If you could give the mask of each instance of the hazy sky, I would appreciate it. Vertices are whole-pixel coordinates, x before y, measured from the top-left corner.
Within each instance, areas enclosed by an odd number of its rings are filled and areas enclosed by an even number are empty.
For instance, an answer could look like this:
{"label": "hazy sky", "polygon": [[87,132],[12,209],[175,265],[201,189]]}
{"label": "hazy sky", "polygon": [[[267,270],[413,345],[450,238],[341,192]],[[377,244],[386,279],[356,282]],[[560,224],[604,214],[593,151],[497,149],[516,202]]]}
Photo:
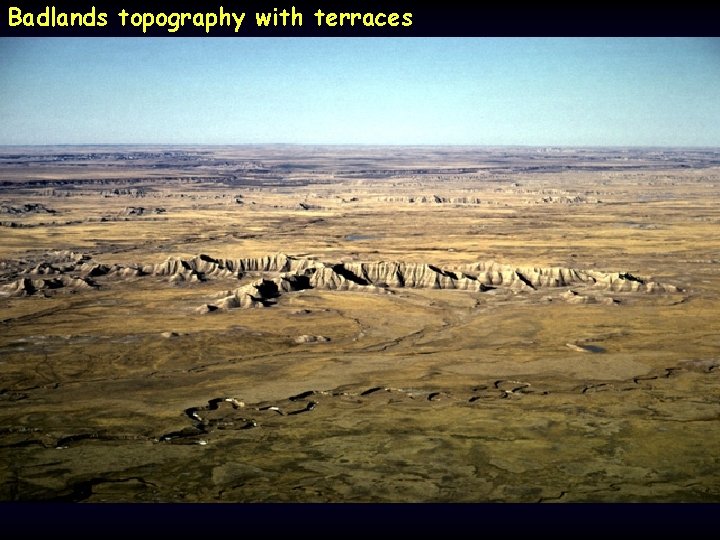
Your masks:
{"label": "hazy sky", "polygon": [[480,38],[114,38],[0,38],[0,144],[111,143],[323,143],[404,144],[720,146],[720,39]]}

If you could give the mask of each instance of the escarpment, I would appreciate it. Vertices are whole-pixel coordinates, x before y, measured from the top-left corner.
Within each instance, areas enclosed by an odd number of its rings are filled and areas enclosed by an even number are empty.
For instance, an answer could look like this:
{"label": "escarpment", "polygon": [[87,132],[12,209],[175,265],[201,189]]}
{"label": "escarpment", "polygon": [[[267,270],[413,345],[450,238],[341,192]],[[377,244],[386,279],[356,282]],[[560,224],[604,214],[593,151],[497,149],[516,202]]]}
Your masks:
{"label": "escarpment", "polygon": [[0,290],[0,295],[5,296],[29,296],[42,294],[46,296],[60,291],[65,292],[83,289],[90,289],[96,287],[95,283],[91,280],[86,278],[64,276],[58,277],[33,279],[28,277],[20,278],[4,286]]}
{"label": "escarpment", "polygon": [[[71,252],[56,252],[39,261],[3,261],[0,267],[5,284],[0,287],[0,293],[6,296],[25,296],[64,289],[71,290],[93,288],[112,281],[148,277],[160,278],[175,284],[214,280],[240,280],[250,276],[256,279],[221,294],[218,302],[207,305],[201,309],[206,313],[221,309],[267,307],[276,303],[282,295],[307,290],[350,291],[391,295],[395,289],[431,289],[482,292],[501,289],[516,293],[550,289],[567,289],[558,298],[569,303],[618,303],[610,297],[596,298],[592,294],[633,293],[652,294],[679,293],[683,290],[672,285],[637,277],[627,272],[605,272],[563,267],[534,267],[514,266],[491,261],[483,261],[446,267],[425,263],[394,261],[350,261],[328,262],[278,253],[264,257],[227,259],[216,258],[203,254],[189,258],[172,257],[155,264],[118,264],[110,265],[95,261],[88,255]],[[582,294],[570,289],[582,288]]]}
{"label": "escarpment", "polygon": [[431,195],[405,195],[383,196],[377,198],[381,202],[415,204],[440,204],[463,205],[478,205],[483,202],[479,197],[465,196],[460,196],[452,197],[433,194]]}
{"label": "escarpment", "polygon": [[[615,305],[619,300],[604,296],[597,299],[592,293],[677,293],[683,291],[679,287],[638,278],[629,273],[610,273],[561,267],[515,267],[494,262],[483,262],[461,265],[455,268],[442,268],[431,264],[387,261],[326,263],[309,259],[295,259],[296,272],[285,272],[274,278],[264,277],[227,293],[214,308],[219,309],[265,307],[275,304],[282,294],[310,289],[365,292],[379,294],[392,294],[394,289],[433,289],[484,292],[500,288],[518,292],[545,289],[569,289],[557,298],[569,303],[600,304]],[[580,295],[573,287],[582,288],[585,294]]]}

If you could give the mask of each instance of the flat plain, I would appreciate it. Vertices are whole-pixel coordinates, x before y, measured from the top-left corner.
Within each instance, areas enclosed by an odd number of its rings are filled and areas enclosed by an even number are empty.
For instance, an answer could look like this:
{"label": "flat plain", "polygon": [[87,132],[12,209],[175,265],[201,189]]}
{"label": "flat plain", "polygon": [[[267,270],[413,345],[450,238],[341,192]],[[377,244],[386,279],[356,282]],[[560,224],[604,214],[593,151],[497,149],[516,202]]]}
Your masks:
{"label": "flat plain", "polygon": [[390,147],[212,146],[0,147],[0,499],[90,501],[720,501],[720,151],[713,149]]}

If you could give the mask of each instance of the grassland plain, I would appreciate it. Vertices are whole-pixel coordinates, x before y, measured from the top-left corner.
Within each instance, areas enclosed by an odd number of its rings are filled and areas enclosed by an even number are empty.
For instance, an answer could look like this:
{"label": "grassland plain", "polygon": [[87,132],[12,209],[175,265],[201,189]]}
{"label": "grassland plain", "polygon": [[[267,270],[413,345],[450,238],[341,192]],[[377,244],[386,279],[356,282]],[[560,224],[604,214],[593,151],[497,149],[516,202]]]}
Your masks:
{"label": "grassland plain", "polygon": [[[720,501],[720,366],[720,154],[715,150],[688,150],[248,146],[244,147],[83,147],[3,148],[0,157],[0,499],[8,500],[143,501]],[[265,290],[273,282],[286,288],[253,300],[253,308],[224,308],[220,301],[240,286]],[[544,276],[554,268],[594,279],[540,282],[529,276],[535,271]],[[404,271],[353,273],[361,261],[375,269],[402,262]],[[303,268],[278,267],[278,252]]]}

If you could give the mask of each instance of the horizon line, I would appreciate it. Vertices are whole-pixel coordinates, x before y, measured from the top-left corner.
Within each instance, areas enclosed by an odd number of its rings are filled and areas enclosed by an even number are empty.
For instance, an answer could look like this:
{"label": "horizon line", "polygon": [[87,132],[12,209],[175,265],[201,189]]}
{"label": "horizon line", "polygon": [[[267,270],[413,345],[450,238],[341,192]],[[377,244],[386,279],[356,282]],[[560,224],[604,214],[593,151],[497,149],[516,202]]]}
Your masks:
{"label": "horizon line", "polygon": [[720,150],[720,145],[599,145],[539,144],[488,144],[460,143],[344,143],[321,143],[303,142],[299,143],[279,142],[204,143],[196,142],[123,142],[112,143],[104,142],[84,142],[80,143],[0,143],[0,148],[33,147],[77,147],[100,146],[134,146],[179,147],[188,146],[221,147],[278,146],[309,147],[380,147],[413,148],[417,147],[472,148],[518,148],[533,149],[542,148],[565,149],[705,149]]}

